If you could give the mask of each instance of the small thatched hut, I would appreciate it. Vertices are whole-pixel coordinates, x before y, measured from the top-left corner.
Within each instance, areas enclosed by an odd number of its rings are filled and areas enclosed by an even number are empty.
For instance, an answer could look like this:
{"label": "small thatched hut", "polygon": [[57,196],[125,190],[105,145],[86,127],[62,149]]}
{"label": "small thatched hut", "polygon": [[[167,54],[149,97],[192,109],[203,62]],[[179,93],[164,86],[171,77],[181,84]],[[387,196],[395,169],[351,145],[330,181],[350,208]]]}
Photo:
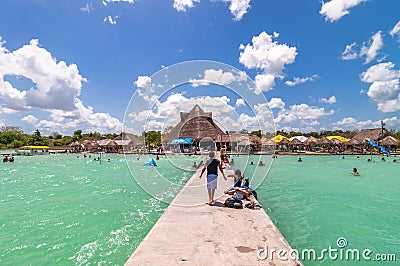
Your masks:
{"label": "small thatched hut", "polygon": [[317,144],[318,140],[318,139],[312,136],[311,136],[306,140],[305,139],[304,144],[307,145],[313,145]]}
{"label": "small thatched hut", "polygon": [[144,141],[139,138],[139,137],[135,135],[130,133],[122,132],[120,135],[113,139],[118,145],[118,150],[123,150],[126,152],[132,151],[143,146],[144,146]]}
{"label": "small thatched hut", "polygon": [[387,146],[398,146],[400,142],[400,140],[399,140],[392,136],[388,136],[386,137],[382,140],[381,144]]}
{"label": "small thatched hut", "polygon": [[400,142],[398,139],[392,136],[387,136],[381,141],[381,145],[385,146],[389,148],[389,150],[393,150],[396,151],[398,146],[399,146]]}
{"label": "small thatched hut", "polygon": [[214,123],[211,112],[204,112],[197,103],[190,112],[180,112],[180,116],[181,120],[170,132],[163,137],[162,141],[164,146],[168,145],[172,140],[182,138],[191,138],[194,145],[199,146],[200,142],[204,139],[213,139],[214,142],[218,142],[217,145],[218,146],[222,143],[230,142],[228,141],[230,140],[225,138],[226,134]]}
{"label": "small thatched hut", "polygon": [[336,145],[340,145],[344,143],[345,142],[343,142],[340,140],[336,138],[333,138],[329,141],[331,141],[331,144]]}
{"label": "small thatched hut", "polygon": [[331,144],[331,141],[324,136],[322,137],[321,138],[317,140],[317,145],[327,145]]}

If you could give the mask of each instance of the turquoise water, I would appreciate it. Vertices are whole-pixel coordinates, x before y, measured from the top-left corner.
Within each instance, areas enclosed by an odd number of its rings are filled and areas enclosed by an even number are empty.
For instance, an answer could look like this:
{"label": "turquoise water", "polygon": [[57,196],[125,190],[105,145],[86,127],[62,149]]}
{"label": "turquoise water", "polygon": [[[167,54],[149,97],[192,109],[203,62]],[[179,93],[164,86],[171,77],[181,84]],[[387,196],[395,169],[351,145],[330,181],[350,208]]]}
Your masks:
{"label": "turquoise water", "polygon": [[[330,260],[327,255],[319,256],[322,249],[331,247],[339,250],[336,242],[338,238],[346,238],[347,246],[342,250],[355,249],[361,250],[369,249],[373,251],[371,258],[376,254],[396,254],[398,263],[400,256],[399,252],[400,238],[400,163],[394,163],[392,158],[382,162],[380,157],[374,157],[375,162],[367,162],[368,156],[361,156],[360,161],[354,156],[329,156],[302,156],[303,162],[297,162],[297,157],[287,156],[276,159],[266,181],[257,191],[263,204],[271,218],[294,249],[301,251],[305,249],[316,249],[317,259],[307,259],[303,261],[305,265],[364,265],[369,263],[365,260]],[[360,176],[355,176],[351,174],[353,167],[358,169]],[[319,261],[318,257],[327,258]]]}
{"label": "turquoise water", "polygon": [[[46,155],[23,157],[16,157],[15,163],[0,163],[0,265],[11,265],[27,264],[36,265],[50,264],[67,265],[106,264],[121,265],[126,261],[168,205],[152,198],[135,183],[127,167],[124,156],[120,155],[106,155],[110,162],[100,162],[81,156],[61,154],[63,155]],[[171,180],[177,184],[176,190],[168,193],[176,193],[192,174],[177,172],[170,167]],[[146,158],[141,158],[137,163],[137,171],[149,171],[142,165]]]}
{"label": "turquoise water", "polygon": [[[48,264],[71,265],[104,264],[121,265],[127,260],[168,205],[151,197],[137,184],[130,173],[123,155],[106,155],[110,162],[100,162],[81,156],[60,154],[25,157],[16,157],[15,163],[0,163],[0,265],[37,264]],[[344,160],[339,156],[303,156],[303,163],[298,163],[295,156],[282,156],[275,160],[267,177],[257,190],[261,203],[292,247],[299,250],[312,248],[318,251],[329,246],[336,247],[336,240],[343,236],[348,242],[347,248],[370,249],[377,253],[397,253],[400,245],[400,192],[399,173],[400,163],[383,162],[376,158],[376,162],[367,163],[367,156],[356,161],[355,156],[347,156]],[[157,197],[167,201],[174,196],[191,176],[190,165],[201,157],[176,156],[172,159],[174,166],[163,157],[158,161],[157,174],[164,176],[173,185]],[[154,168],[143,167],[142,164],[148,161],[147,157],[127,156],[129,164],[136,178],[155,175]],[[245,175],[251,175],[262,168],[248,165],[248,157],[235,157],[236,166],[245,170]],[[365,261],[355,263],[329,260],[320,261],[306,260],[304,265],[364,265]],[[351,176],[352,167],[358,168],[361,176]],[[270,156],[261,158],[266,162],[270,161]]]}

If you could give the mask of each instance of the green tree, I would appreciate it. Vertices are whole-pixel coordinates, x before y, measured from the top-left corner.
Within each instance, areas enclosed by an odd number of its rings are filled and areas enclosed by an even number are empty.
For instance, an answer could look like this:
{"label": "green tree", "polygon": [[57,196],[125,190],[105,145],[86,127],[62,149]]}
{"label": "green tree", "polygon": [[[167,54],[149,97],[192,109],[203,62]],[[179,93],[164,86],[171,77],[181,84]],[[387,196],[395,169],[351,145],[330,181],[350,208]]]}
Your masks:
{"label": "green tree", "polygon": [[73,134],[73,139],[74,141],[78,141],[82,139],[82,130],[75,130]]}
{"label": "green tree", "polygon": [[113,139],[117,137],[119,135],[115,133],[112,134],[105,134],[104,136],[108,139]]}
{"label": "green tree", "polygon": [[62,138],[64,145],[68,145],[73,142],[74,142],[73,137],[71,136],[65,136]]}
{"label": "green tree", "polygon": [[61,134],[57,132],[53,132],[49,137],[51,139],[56,139],[54,140],[58,139],[62,139],[62,135]]}
{"label": "green tree", "polygon": [[257,136],[261,138],[262,136],[262,130],[258,130],[254,131],[251,131],[250,134],[253,135]]}
{"label": "green tree", "polygon": [[16,148],[24,145],[28,143],[28,135],[24,134],[22,130],[17,127],[7,126],[5,126],[1,128],[0,133],[0,148]]}
{"label": "green tree", "polygon": [[42,137],[40,132],[37,128],[32,135],[30,141],[29,139],[29,144],[37,146],[41,146],[46,145],[48,144],[48,140],[47,142],[46,138]]}
{"label": "green tree", "polygon": [[276,135],[281,135],[287,137],[288,135],[289,134],[282,130],[283,131],[280,131],[278,130],[276,133]]}
{"label": "green tree", "polygon": [[149,131],[144,133],[145,135],[145,144],[151,146],[160,146],[161,144],[161,132],[159,131]]}
{"label": "green tree", "polygon": [[56,146],[64,146],[64,140],[62,139],[57,139],[53,141],[53,145]]}

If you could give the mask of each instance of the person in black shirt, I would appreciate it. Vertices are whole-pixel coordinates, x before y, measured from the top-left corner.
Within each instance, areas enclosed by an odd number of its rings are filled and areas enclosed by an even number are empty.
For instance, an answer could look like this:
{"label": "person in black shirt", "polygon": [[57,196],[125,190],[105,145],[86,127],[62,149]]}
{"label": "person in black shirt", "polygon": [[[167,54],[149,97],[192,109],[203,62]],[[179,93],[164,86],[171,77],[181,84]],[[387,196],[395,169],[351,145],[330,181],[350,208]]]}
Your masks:
{"label": "person in black shirt", "polygon": [[223,171],[221,162],[217,159],[214,158],[215,154],[212,150],[209,154],[209,157],[204,165],[204,166],[199,177],[201,179],[204,172],[207,170],[207,187],[209,199],[209,205],[213,205],[214,203],[214,198],[215,190],[217,189],[217,185],[218,169],[220,170],[225,180],[227,180],[227,179]]}

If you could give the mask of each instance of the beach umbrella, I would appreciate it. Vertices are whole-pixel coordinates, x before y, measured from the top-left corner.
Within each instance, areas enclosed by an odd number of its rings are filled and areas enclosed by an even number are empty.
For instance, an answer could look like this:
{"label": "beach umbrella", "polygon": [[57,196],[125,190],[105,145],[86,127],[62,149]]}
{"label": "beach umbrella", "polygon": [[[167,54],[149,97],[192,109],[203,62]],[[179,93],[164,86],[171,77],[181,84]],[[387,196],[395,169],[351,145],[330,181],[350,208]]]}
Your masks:
{"label": "beach umbrella", "polygon": [[288,139],[291,141],[295,140],[293,139],[297,139],[301,142],[304,143],[308,138],[304,136],[294,136]]}
{"label": "beach umbrella", "polygon": [[79,146],[81,144],[77,141],[71,143],[67,146],[71,147],[75,146]]}
{"label": "beach umbrella", "polygon": [[317,144],[318,140],[318,139],[312,136],[308,138],[304,143],[304,144],[309,145],[313,144]]}
{"label": "beach umbrella", "polygon": [[100,146],[99,143],[95,142],[97,141],[92,141],[90,144],[91,147],[96,147]]}
{"label": "beach umbrella", "polygon": [[110,147],[114,147],[119,145],[114,141],[109,141],[106,146]]}
{"label": "beach umbrella", "polygon": [[290,139],[285,138],[281,139],[282,140],[278,143],[281,144],[289,144],[290,141],[288,140]]}
{"label": "beach umbrella", "polygon": [[341,142],[348,142],[350,139],[342,137],[343,136],[334,135],[336,136],[327,136],[326,138],[329,140],[336,139],[340,141]]}
{"label": "beach umbrella", "polygon": [[337,145],[341,145],[343,142],[336,138],[332,138],[331,141],[332,144]]}
{"label": "beach umbrella", "polygon": [[288,140],[288,138],[282,135],[278,135],[270,139],[276,143],[282,143],[280,142],[284,139]]}
{"label": "beach umbrella", "polygon": [[295,138],[294,139],[290,141],[290,145],[302,145],[303,144],[299,139]]}
{"label": "beach umbrella", "polygon": [[325,137],[323,137],[321,138],[317,141],[318,146],[319,145],[324,145],[331,144],[331,141]]}
{"label": "beach umbrella", "polygon": [[274,146],[275,144],[275,142],[269,139],[263,138],[262,139],[262,146]]}

